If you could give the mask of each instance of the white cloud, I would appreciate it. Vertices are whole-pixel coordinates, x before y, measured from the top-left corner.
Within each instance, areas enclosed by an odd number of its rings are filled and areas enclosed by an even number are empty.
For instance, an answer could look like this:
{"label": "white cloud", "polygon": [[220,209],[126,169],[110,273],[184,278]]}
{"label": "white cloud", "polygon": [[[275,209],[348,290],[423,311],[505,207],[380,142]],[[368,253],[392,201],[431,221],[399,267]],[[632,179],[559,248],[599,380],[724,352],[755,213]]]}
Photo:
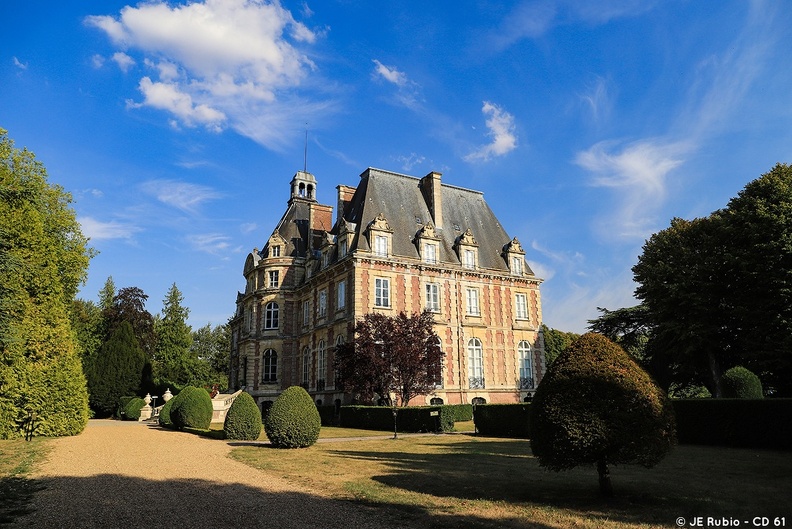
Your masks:
{"label": "white cloud", "polygon": [[594,81],[587,86],[587,90],[583,93],[579,95],[581,101],[587,106],[591,113],[592,119],[596,124],[608,118],[612,105],[612,100],[609,91],[609,82],[604,78],[597,76]]}
{"label": "white cloud", "polygon": [[22,70],[27,70],[28,68],[28,64],[26,63],[21,62],[15,55],[13,58],[13,62],[16,67]]}
{"label": "white cloud", "polygon": [[240,227],[240,232],[244,234],[248,234],[258,229],[258,225],[255,223],[243,223]]}
{"label": "white cloud", "polygon": [[104,64],[106,59],[102,55],[98,54],[96,54],[92,56],[91,61],[92,65],[95,69],[99,69],[103,67]]}
{"label": "white cloud", "polygon": [[129,239],[138,232],[142,229],[131,224],[127,224],[114,221],[107,222],[103,222],[90,217],[80,217],[77,220],[81,226],[82,234],[93,240],[125,239]]}
{"label": "white cloud", "polygon": [[487,101],[484,101],[482,109],[482,113],[490,116],[486,121],[486,125],[489,130],[488,135],[492,138],[491,142],[480,147],[463,158],[467,161],[487,161],[493,156],[501,156],[510,152],[516,148],[517,142],[517,138],[515,132],[515,124],[513,115],[505,111],[498,106]]}
{"label": "white cloud", "polygon": [[116,62],[119,67],[125,74],[129,69],[136,64],[135,60],[131,57],[125,53],[121,52],[115,52],[112,57],[113,61]]}
{"label": "white cloud", "polygon": [[174,83],[153,82],[149,77],[143,77],[140,82],[139,89],[144,95],[144,103],[127,102],[132,107],[149,106],[168,111],[180,118],[185,125],[192,126],[196,123],[202,124],[213,131],[220,131],[222,124],[226,118],[225,114],[205,104],[195,104],[190,94],[181,91],[181,86]]}
{"label": "white cloud", "polygon": [[603,218],[599,220],[597,228],[603,237],[611,239],[636,239],[645,238],[652,228],[655,222],[654,216],[666,198],[668,174],[683,163],[683,156],[690,148],[684,143],[666,143],[655,140],[644,140],[623,146],[616,145],[612,142],[601,142],[594,145],[586,151],[578,152],[575,161],[578,165],[591,172],[593,176],[589,183],[593,186],[610,188],[616,192],[616,207]]}
{"label": "white cloud", "polygon": [[416,111],[420,109],[420,86],[415,82],[409,79],[405,73],[400,71],[396,67],[383,65],[379,60],[373,59],[375,67],[371,77],[376,80],[383,79],[397,87],[396,98],[396,102],[408,108]]}
{"label": "white cloud", "polygon": [[290,116],[289,122],[303,123],[302,115],[319,110],[330,110],[329,104],[317,104],[296,93],[295,89],[302,85],[315,66],[296,46],[314,43],[317,35],[274,0],[208,0],[173,6],[157,0],[123,8],[117,16],[88,16],[84,23],[102,30],[130,59],[134,53],[142,54],[141,61],[155,71],[141,79],[139,87],[144,101],[131,104],[131,108],[148,106],[169,112],[180,123],[188,126],[201,125],[213,130],[230,127],[270,148],[282,148],[299,127],[293,125],[283,127],[284,114]]}
{"label": "white cloud", "polygon": [[189,213],[195,213],[202,203],[214,199],[219,198],[223,195],[208,187],[189,183],[166,180],[154,180],[143,183],[142,187],[145,192],[155,196],[161,202]]}
{"label": "white cloud", "polygon": [[408,81],[405,73],[399,71],[394,67],[384,65],[378,60],[374,59],[373,61],[375,64],[374,76],[383,78],[387,81],[399,86],[404,86]]}
{"label": "white cloud", "polygon": [[395,159],[397,163],[401,164],[401,168],[405,171],[411,171],[415,166],[420,165],[425,161],[425,157],[421,155],[417,155],[416,153],[410,153],[410,155],[408,156],[401,155],[396,157]]}
{"label": "white cloud", "polygon": [[187,239],[194,250],[205,252],[214,255],[228,252],[230,247],[230,237],[221,234],[213,233],[207,234],[199,234],[188,236]]}

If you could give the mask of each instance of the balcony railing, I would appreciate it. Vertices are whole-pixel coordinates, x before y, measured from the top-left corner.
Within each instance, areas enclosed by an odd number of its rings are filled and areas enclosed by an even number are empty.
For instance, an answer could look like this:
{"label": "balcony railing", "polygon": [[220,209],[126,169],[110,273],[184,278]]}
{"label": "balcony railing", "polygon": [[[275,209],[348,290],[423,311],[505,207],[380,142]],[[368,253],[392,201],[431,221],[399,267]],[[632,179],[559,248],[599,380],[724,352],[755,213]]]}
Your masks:
{"label": "balcony railing", "polygon": [[519,382],[519,389],[524,390],[531,389],[535,389],[535,385],[533,377],[520,377]]}
{"label": "balcony railing", "polygon": [[485,389],[485,377],[469,377],[469,389]]}

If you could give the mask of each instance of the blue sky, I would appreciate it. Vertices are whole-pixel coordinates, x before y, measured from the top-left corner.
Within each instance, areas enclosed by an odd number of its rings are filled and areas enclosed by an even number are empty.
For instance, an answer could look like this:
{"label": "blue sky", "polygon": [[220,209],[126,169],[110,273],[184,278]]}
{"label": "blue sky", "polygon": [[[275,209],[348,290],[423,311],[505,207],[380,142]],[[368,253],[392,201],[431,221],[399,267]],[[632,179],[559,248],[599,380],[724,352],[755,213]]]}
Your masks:
{"label": "blue sky", "polygon": [[109,275],[118,287],[139,286],[149,295],[148,311],[159,313],[167,289],[175,282],[184,295],[192,326],[223,323],[232,314],[246,254],[264,244],[285,208],[291,176],[302,168],[306,127],[309,171],[317,177],[319,201],[335,205],[336,184],[357,185],[361,171],[370,166],[420,176],[439,170],[445,183],[480,190],[510,235],[519,238],[542,285],[544,322],[553,328],[581,332],[600,306],[612,309],[635,304],[631,269],[646,238],[677,216],[692,219],[722,207],[747,183],[780,162],[792,163],[792,3],[735,1],[635,1],[415,2],[206,0],[192,3],[90,1],[46,3],[4,0],[0,5],[0,125],[19,146],[31,149],[48,169],[50,179],[72,193],[78,218],[98,253],[80,297],[94,300]]}

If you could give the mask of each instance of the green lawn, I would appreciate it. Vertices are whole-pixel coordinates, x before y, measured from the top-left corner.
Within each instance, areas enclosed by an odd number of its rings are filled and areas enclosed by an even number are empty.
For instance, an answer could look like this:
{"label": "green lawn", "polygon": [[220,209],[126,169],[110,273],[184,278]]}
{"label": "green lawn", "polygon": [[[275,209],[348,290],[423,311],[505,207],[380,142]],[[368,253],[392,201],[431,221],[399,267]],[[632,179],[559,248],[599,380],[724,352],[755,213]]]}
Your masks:
{"label": "green lawn", "polygon": [[464,435],[443,435],[381,440],[323,442],[302,450],[279,450],[254,446],[234,448],[232,457],[267,472],[272,472],[330,497],[356,501],[383,510],[383,514],[414,521],[420,526],[453,527],[629,528],[674,527],[677,517],[691,519],[695,516],[736,517],[743,523],[757,516],[786,516],[786,523],[792,524],[789,494],[792,489],[792,454],[781,452],[689,446],[678,447],[654,469],[626,466],[611,468],[617,498],[607,501],[599,498],[596,472],[592,467],[559,473],[543,471],[531,454],[529,441],[487,438]]}
{"label": "green lawn", "polygon": [[27,476],[35,463],[41,460],[46,454],[49,448],[46,438],[35,438],[29,442],[21,439],[9,440],[0,440],[0,524],[9,523],[15,518],[28,512],[28,503],[38,488]]}

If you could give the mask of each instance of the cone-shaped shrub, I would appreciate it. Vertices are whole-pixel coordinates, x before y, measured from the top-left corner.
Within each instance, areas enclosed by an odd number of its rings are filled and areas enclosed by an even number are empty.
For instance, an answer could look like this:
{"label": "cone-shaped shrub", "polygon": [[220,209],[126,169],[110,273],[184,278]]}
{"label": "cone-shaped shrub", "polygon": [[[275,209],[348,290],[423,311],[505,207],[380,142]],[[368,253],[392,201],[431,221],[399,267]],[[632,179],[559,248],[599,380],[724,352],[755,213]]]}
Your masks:
{"label": "cone-shaped shrub", "polygon": [[170,412],[173,405],[177,397],[173,397],[164,404],[160,410],[159,415],[159,425],[163,427],[170,428],[174,428],[171,418]]}
{"label": "cone-shaped shrub", "polygon": [[675,442],[675,424],[672,407],[666,395],[638,365],[620,347],[600,334],[588,333],[578,339],[554,361],[538,387],[532,404],[531,439],[532,450],[542,466],[557,471],[569,469],[581,465],[596,464],[600,477],[600,490],[605,495],[612,495],[608,465],[635,463],[650,468],[663,458]]}
{"label": "cone-shaped shrub", "polygon": [[124,419],[136,421],[140,419],[141,410],[145,405],[145,401],[139,397],[135,397],[126,404],[124,408]]}
{"label": "cone-shaped shrub", "polygon": [[313,445],[318,438],[321,426],[320,415],[311,397],[302,387],[292,386],[285,390],[276,400],[272,406],[264,424],[267,436],[274,446],[284,448],[301,448]]}
{"label": "cone-shaped shrub", "polygon": [[758,376],[749,370],[741,366],[737,366],[726,371],[721,379],[723,391],[724,398],[763,399],[763,391],[761,382]]}
{"label": "cone-shaped shrub", "polygon": [[224,429],[227,439],[242,440],[256,440],[260,436],[262,425],[261,413],[252,396],[244,392],[237,396],[228,411],[224,423]]}
{"label": "cone-shaped shrub", "polygon": [[175,401],[170,410],[170,418],[176,428],[182,429],[187,427],[201,429],[208,429],[211,423],[213,408],[209,393],[204,389],[191,386],[186,386],[173,400]]}

